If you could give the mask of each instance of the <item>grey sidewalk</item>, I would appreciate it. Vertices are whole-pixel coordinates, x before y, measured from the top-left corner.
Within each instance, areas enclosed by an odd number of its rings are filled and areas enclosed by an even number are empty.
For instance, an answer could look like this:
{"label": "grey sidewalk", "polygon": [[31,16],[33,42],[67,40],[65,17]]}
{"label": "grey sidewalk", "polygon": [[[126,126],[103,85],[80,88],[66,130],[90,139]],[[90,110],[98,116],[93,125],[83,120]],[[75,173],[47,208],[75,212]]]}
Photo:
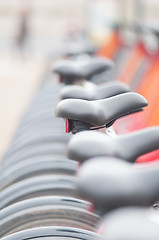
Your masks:
{"label": "grey sidewalk", "polygon": [[33,96],[36,90],[39,85],[47,65],[45,61],[36,57],[31,56],[30,59],[23,61],[15,56],[1,56],[0,59],[0,107],[1,111],[0,116],[0,159],[1,159],[9,144],[12,138],[21,118]]}

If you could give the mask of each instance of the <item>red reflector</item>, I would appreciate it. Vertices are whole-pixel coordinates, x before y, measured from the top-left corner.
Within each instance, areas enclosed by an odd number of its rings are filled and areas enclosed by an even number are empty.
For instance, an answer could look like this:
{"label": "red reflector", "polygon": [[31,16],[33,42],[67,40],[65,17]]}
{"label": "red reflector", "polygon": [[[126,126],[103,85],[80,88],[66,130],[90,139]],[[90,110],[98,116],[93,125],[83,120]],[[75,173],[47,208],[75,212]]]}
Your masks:
{"label": "red reflector", "polygon": [[69,119],[65,119],[65,132],[68,133],[69,133]]}
{"label": "red reflector", "polygon": [[78,162],[78,171],[80,168],[81,164],[82,163]]}
{"label": "red reflector", "polygon": [[102,224],[97,231],[98,234],[102,234],[104,226]]}
{"label": "red reflector", "polygon": [[88,211],[92,212],[93,214],[94,210],[95,212],[94,205],[91,201],[90,203],[90,207],[89,205]]}
{"label": "red reflector", "polygon": [[61,77],[62,76],[59,76],[58,81],[58,83],[61,83],[62,82]]}

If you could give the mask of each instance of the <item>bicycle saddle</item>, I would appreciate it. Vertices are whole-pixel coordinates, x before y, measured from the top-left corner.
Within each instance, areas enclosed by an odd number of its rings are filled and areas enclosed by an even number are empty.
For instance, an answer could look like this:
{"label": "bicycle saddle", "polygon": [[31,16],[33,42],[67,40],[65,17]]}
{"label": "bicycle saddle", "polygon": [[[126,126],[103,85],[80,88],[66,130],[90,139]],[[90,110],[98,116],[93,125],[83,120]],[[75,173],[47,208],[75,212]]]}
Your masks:
{"label": "bicycle saddle", "polygon": [[83,86],[79,86],[75,85],[66,86],[61,90],[60,94],[60,98],[61,100],[71,98],[75,99],[94,100],[102,99],[110,97],[121,94],[122,93],[128,92],[130,91],[129,86],[121,82],[116,81],[112,81],[102,85],[103,86],[98,86],[94,85],[94,87],[90,88],[84,88]]}
{"label": "bicycle saddle", "polygon": [[146,28],[151,31],[154,35],[156,35],[157,38],[159,38],[159,28],[156,24],[156,26],[152,25],[154,26],[147,25]]}
{"label": "bicycle saddle", "polygon": [[68,144],[67,149],[67,157],[76,161],[83,162],[88,159],[93,157],[104,156],[115,156],[130,162],[134,162],[138,157],[149,152],[159,149],[159,127],[151,127],[144,129],[140,130],[130,133],[113,137],[111,137],[103,133],[91,131],[87,131],[79,133],[72,137]]}
{"label": "bicycle saddle", "polygon": [[59,74],[61,77],[61,81],[66,83],[67,84],[71,84],[73,81],[78,80],[88,79],[92,77],[93,75],[104,72],[104,71],[108,70],[112,67],[113,63],[112,61],[106,58],[91,58],[91,59],[84,61],[76,61],[66,60],[60,61],[56,64],[54,68],[54,72]]}
{"label": "bicycle saddle", "polygon": [[94,202],[95,207],[102,213],[119,207],[126,206],[150,206],[158,199],[159,195],[159,165],[147,163],[136,167],[131,163],[126,162],[118,158],[109,157],[107,160],[103,157],[99,157],[90,159],[81,166],[77,175],[77,180],[76,184],[81,196]]}
{"label": "bicycle saddle", "polygon": [[86,54],[91,56],[94,55],[97,50],[97,46],[94,45],[89,43],[90,44],[86,43],[74,43],[70,44],[67,48],[67,49],[64,54],[67,57],[73,57],[79,55]]}
{"label": "bicycle saddle", "polygon": [[127,208],[122,208],[114,211],[106,215],[102,220],[100,224],[101,234],[104,235],[104,239],[115,240],[158,240],[159,238],[158,218],[157,213],[149,209],[138,207],[125,207]]}
{"label": "bicycle saddle", "polygon": [[144,97],[136,93],[124,93],[119,95],[111,97],[106,99],[90,101],[79,99],[66,99],[61,101],[57,106],[55,110],[56,117],[67,119],[69,120],[69,127],[68,132],[72,131],[73,134],[79,131],[91,129],[91,127],[94,127],[106,125],[110,125],[117,119],[123,116],[135,111],[140,108],[147,106],[148,103]]}

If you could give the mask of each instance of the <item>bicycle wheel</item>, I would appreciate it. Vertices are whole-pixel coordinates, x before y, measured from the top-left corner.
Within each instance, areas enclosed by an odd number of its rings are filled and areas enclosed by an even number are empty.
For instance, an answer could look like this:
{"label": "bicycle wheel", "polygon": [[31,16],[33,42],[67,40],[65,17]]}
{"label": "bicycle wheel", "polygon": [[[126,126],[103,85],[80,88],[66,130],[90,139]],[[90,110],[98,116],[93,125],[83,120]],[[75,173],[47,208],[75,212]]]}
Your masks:
{"label": "bicycle wheel", "polygon": [[37,176],[48,175],[54,174],[75,175],[77,168],[77,162],[67,159],[58,157],[55,159],[52,158],[48,160],[46,158],[40,159],[39,157],[39,160],[33,158],[21,163],[22,162],[18,163],[11,167],[3,170],[1,173],[0,180],[0,189],[3,189],[14,183],[19,182],[25,179]]}
{"label": "bicycle wheel", "polygon": [[22,210],[15,213],[6,218],[1,220],[0,227],[1,228],[0,237],[14,233],[21,230],[30,229],[35,227],[54,226],[62,226],[75,227],[79,228],[93,231],[95,230],[95,226],[98,220],[98,216],[84,209],[76,207],[71,206],[59,205],[44,205],[42,206],[36,206]]}
{"label": "bicycle wheel", "polygon": [[33,239],[40,240],[69,240],[67,239],[76,240],[99,240],[101,239],[101,235],[98,234],[91,231],[76,228],[66,227],[41,227],[43,228],[38,228],[30,229],[18,232],[3,238],[0,239],[3,240],[29,240]]}
{"label": "bicycle wheel", "polygon": [[46,176],[43,176],[26,179],[20,182],[14,184],[1,191],[0,198],[0,209],[22,200],[36,197],[41,196],[53,196],[57,195],[62,196],[67,196],[76,197],[78,196],[74,182],[75,182],[75,177],[70,176],[58,175],[54,176],[50,175]]}

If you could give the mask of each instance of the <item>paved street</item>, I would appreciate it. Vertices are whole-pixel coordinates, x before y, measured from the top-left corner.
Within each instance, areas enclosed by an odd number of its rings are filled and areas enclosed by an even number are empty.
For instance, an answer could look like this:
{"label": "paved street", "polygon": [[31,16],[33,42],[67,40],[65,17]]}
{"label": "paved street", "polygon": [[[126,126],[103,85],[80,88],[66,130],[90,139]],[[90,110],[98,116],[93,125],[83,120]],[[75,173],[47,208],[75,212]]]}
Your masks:
{"label": "paved street", "polygon": [[7,148],[10,141],[16,129],[21,118],[33,96],[36,90],[40,83],[42,77],[45,70],[46,64],[42,59],[35,58],[29,59],[22,61],[14,56],[6,56],[0,56],[0,107],[1,111],[0,116],[0,156],[1,158]]}

